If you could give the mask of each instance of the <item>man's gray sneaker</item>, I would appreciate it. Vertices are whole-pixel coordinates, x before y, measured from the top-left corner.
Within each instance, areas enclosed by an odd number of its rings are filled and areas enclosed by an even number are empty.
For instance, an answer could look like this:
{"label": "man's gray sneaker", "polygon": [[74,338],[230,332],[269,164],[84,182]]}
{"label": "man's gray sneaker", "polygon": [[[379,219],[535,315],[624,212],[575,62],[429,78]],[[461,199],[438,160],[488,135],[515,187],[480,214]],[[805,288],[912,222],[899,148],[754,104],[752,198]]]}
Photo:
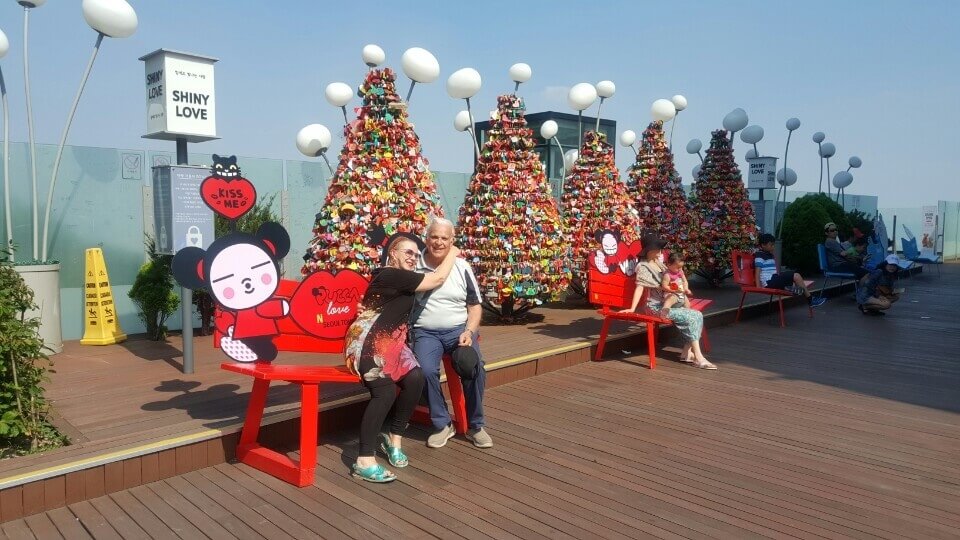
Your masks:
{"label": "man's gray sneaker", "polygon": [[475,446],[479,448],[489,448],[493,447],[493,440],[483,427],[477,430],[468,430],[465,435],[468,440],[472,441]]}
{"label": "man's gray sneaker", "polygon": [[431,448],[440,448],[446,445],[447,441],[456,434],[453,424],[450,424],[443,429],[429,436],[427,440],[427,446]]}

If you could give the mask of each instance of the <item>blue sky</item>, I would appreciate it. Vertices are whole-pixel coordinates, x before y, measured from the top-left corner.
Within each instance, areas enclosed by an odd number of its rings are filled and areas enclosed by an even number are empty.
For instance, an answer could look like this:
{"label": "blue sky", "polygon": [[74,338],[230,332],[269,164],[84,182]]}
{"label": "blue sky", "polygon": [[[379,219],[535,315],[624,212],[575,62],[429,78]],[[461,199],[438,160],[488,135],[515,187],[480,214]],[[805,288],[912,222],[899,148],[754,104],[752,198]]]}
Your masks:
{"label": "blue sky", "polygon": [[[960,2],[826,1],[546,2],[354,2],[288,1],[221,0],[131,0],[141,22],[132,38],[104,42],[68,140],[71,144],[172,150],[172,143],[143,140],[145,116],[142,55],[162,47],[220,57],[217,67],[218,141],[191,146],[191,151],[301,160],[293,142],[302,125],[319,121],[338,133],[342,116],[322,98],[325,84],[338,80],[356,87],[366,71],[359,57],[363,45],[376,42],[387,51],[387,65],[399,70],[401,52],[416,45],[434,52],[442,67],[439,81],[416,88],[409,111],[433,170],[468,171],[471,166],[470,140],[452,129],[453,117],[464,105],[446,96],[444,81],[456,69],[473,66],[483,75],[484,87],[473,102],[480,117],[495,106],[496,95],[512,90],[506,68],[520,60],[533,66],[533,80],[520,87],[529,111],[566,110],[566,88],[578,82],[615,81],[618,93],[604,104],[604,116],[618,121],[618,131],[645,129],[652,100],[682,92],[690,101],[676,128],[677,167],[687,183],[697,159],[682,150],[692,136],[706,141],[728,111],[741,106],[767,132],[760,153],[783,156],[786,118],[797,116],[803,124],[792,140],[789,165],[799,173],[798,189],[815,190],[820,168],[811,134],[822,130],[838,149],[831,166],[835,172],[853,154],[864,159],[848,192],[880,195],[880,207],[903,207],[960,199],[954,131],[960,120],[960,36],[954,27],[960,18]],[[31,76],[38,143],[56,143],[96,35],[83,22],[79,1],[53,0],[31,13]],[[11,140],[26,141],[21,54],[22,9],[10,0],[0,4],[0,26],[10,39],[11,51],[1,62],[11,104]],[[618,147],[618,163],[622,170],[631,162],[631,151]],[[736,150],[740,162],[748,146],[738,140]]]}

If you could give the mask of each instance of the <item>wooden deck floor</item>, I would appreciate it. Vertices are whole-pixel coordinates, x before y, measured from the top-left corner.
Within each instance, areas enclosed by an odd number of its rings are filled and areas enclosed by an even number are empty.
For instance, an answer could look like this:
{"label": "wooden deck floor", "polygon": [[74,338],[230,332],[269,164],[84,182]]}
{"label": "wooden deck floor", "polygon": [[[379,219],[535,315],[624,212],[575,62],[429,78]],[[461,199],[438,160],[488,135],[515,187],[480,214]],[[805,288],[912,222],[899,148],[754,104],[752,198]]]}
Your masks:
{"label": "wooden deck floor", "polygon": [[315,485],[299,490],[240,464],[219,465],[2,524],[2,531],[10,538],[428,538],[757,538],[960,538],[960,342],[960,326],[954,312],[960,300],[960,266],[949,265],[940,280],[929,274],[903,282],[908,292],[886,318],[861,316],[847,298],[833,299],[810,321],[795,319],[784,331],[762,318],[717,329],[711,334],[719,372],[707,372],[665,360],[655,372],[642,368],[639,353],[600,363],[584,364],[490,389],[485,408],[496,447],[481,452],[458,438],[439,451],[424,447],[425,432],[414,428],[405,446],[412,463],[392,485],[371,485],[349,478],[347,465],[357,453],[353,431],[324,437]]}

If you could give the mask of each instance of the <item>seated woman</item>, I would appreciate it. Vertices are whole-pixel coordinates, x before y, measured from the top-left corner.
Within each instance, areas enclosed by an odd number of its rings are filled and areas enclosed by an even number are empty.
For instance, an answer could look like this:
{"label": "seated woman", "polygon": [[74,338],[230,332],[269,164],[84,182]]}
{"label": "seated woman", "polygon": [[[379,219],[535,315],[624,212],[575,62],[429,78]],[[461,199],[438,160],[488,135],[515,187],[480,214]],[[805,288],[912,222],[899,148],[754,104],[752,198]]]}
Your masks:
{"label": "seated woman", "polygon": [[415,293],[435,289],[444,283],[460,251],[454,246],[436,271],[423,274],[414,271],[420,255],[417,236],[407,233],[398,233],[390,238],[383,252],[382,267],[375,270],[362,302],[362,312],[347,331],[345,353],[347,367],[361,378],[371,396],[361,420],[358,457],[353,467],[352,475],[367,481],[382,483],[394,481],[395,475],[378,463],[375,456],[378,434],[388,415],[392,417],[388,433],[379,433],[379,447],[386,454],[391,465],[398,468],[406,467],[409,462],[401,447],[402,436],[422,392],[425,379],[417,360],[407,344],[408,320],[415,303]]}
{"label": "seated woman", "polygon": [[[666,268],[660,260],[662,251],[666,244],[664,240],[654,235],[646,235],[642,240],[641,260],[636,269],[636,287],[630,308],[625,309],[620,312],[631,312],[636,311],[645,288],[650,290],[645,308],[651,314],[660,315],[663,308],[665,293],[661,286]],[[699,368],[711,370],[718,369],[702,353],[699,342],[703,326],[703,314],[695,310],[683,307],[672,307],[666,315],[675,325],[683,337],[684,343],[680,358],[681,362],[690,363]]]}
{"label": "seated woman", "polygon": [[899,290],[894,287],[894,282],[899,272],[898,259],[896,255],[889,255],[885,261],[861,280],[857,296],[858,308],[866,315],[886,315],[882,312],[889,309],[893,303],[899,300]]}

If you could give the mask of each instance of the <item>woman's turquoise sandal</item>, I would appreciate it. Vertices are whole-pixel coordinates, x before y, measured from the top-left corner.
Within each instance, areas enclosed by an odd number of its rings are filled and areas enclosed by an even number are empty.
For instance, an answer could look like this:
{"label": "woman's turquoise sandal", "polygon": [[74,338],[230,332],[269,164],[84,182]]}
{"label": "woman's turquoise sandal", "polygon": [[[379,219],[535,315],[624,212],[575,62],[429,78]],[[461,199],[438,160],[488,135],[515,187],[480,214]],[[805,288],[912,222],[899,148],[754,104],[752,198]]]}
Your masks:
{"label": "woman's turquoise sandal", "polygon": [[385,433],[380,433],[380,448],[387,457],[391,465],[398,468],[403,468],[409,465],[408,459],[401,448],[391,446],[389,436]]}
{"label": "woman's turquoise sandal", "polygon": [[377,483],[387,483],[395,480],[396,476],[391,472],[379,464],[361,468],[357,464],[353,464],[352,469],[352,476],[359,478],[366,481]]}

